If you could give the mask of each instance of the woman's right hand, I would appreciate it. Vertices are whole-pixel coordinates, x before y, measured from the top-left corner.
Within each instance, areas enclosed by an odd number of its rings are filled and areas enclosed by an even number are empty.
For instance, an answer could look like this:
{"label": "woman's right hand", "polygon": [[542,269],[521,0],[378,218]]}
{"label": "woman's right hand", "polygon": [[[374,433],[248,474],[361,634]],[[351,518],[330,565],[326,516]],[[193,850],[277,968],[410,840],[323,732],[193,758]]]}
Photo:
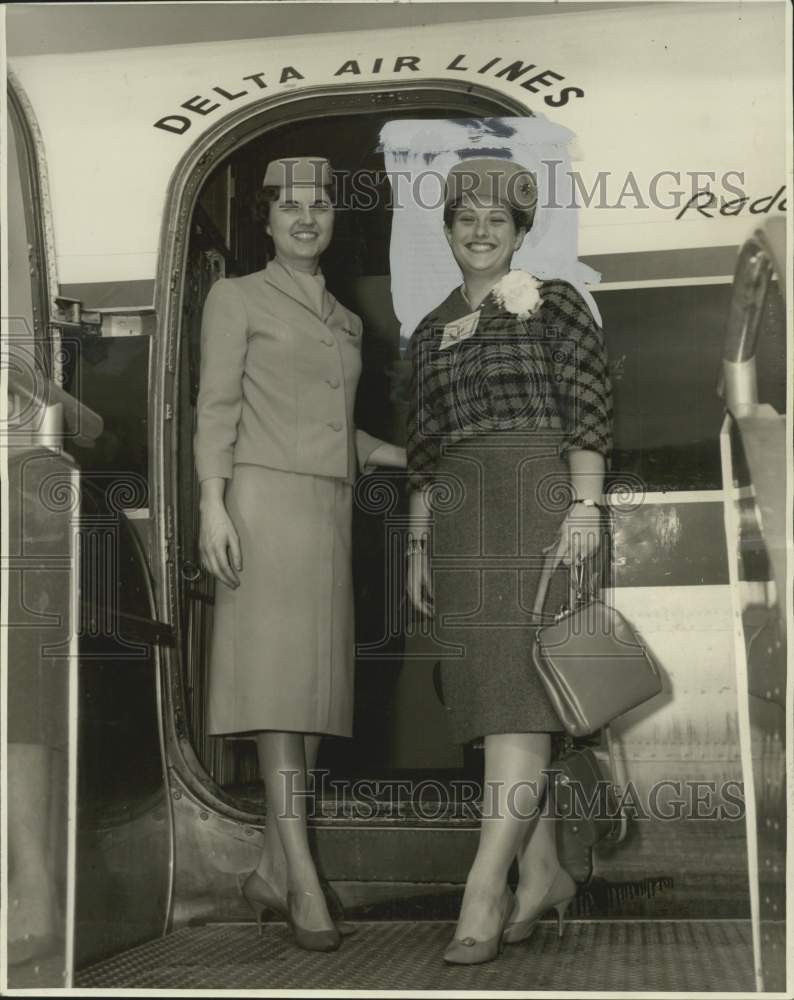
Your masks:
{"label": "woman's right hand", "polygon": [[231,589],[236,589],[239,585],[238,573],[242,570],[242,557],[238,535],[222,500],[215,500],[201,507],[199,550],[203,567],[215,577]]}
{"label": "woman's right hand", "polygon": [[412,605],[419,613],[429,617],[433,617],[433,599],[429,558],[429,552],[425,549],[418,549],[407,556],[407,593]]}

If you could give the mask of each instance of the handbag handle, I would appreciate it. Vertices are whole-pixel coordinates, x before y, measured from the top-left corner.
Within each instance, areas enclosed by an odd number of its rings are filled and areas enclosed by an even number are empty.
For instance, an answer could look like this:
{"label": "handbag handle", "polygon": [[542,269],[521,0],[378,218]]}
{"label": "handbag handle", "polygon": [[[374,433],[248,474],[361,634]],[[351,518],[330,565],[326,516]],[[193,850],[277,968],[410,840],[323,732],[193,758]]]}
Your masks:
{"label": "handbag handle", "polygon": [[[561,561],[566,547],[566,538],[561,538],[556,548],[547,548],[533,608],[533,616],[543,622],[543,609],[552,575]],[[584,561],[580,557],[575,564],[575,568],[571,574],[571,594],[570,598],[571,608],[585,602],[583,582],[584,578]],[[550,621],[554,621],[556,616],[552,616]]]}

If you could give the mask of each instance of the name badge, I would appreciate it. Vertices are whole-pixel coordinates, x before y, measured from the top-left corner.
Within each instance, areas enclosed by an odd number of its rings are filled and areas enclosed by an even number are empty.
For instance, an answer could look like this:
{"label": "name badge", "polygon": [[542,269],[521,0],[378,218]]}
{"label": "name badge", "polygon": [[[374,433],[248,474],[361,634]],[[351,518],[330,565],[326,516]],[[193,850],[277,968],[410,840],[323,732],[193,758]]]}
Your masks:
{"label": "name badge", "polygon": [[476,331],[480,315],[479,309],[476,311],[445,325],[443,331],[442,338],[439,346],[439,350],[443,350],[449,347],[454,346],[471,337]]}

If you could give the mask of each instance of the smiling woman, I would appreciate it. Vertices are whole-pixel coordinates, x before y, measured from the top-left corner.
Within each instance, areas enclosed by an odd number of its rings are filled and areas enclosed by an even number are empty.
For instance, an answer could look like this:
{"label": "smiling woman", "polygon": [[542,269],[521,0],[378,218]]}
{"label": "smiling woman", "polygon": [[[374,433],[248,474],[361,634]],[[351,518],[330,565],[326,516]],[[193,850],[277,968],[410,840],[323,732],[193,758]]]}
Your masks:
{"label": "smiling woman", "polygon": [[[460,744],[483,740],[485,777],[483,796],[488,822],[482,821],[478,850],[468,876],[456,934],[443,958],[449,964],[476,964],[496,959],[503,943],[524,941],[547,910],[557,909],[559,928],[577,887],[558,859],[553,816],[528,822],[542,803],[551,755],[551,736],[564,728],[527,658],[542,601],[540,553],[556,548],[558,559],[568,563],[594,555],[601,540],[600,502],[606,461],[611,451],[611,389],[603,336],[578,291],[560,279],[539,282],[529,273],[509,269],[532,224],[537,185],[531,173],[515,160],[469,157],[452,166],[446,182],[444,233],[464,281],[420,323],[411,340],[412,379],[408,435],[411,529],[417,542],[409,551],[408,593],[418,612],[434,620],[435,634],[453,652],[440,659],[443,694],[453,740]],[[527,560],[520,573],[493,566],[495,555],[519,553]],[[567,580],[554,571],[552,608],[563,602]],[[520,874],[515,900],[507,884],[508,870],[517,856]],[[438,503],[439,494],[453,483],[461,498],[455,505]],[[479,551],[471,547],[479,529],[487,540]],[[476,605],[478,629],[468,632],[473,609]],[[482,618],[481,609],[500,609],[493,619]]]}
{"label": "smiling woman", "polygon": [[266,242],[269,258],[275,256],[277,246],[282,261],[299,270],[309,270],[312,274],[317,268],[317,259],[329,245],[333,230],[333,208],[329,192],[330,177],[322,167],[328,163],[324,159],[311,157],[307,160],[314,174],[313,183],[287,190],[275,183],[275,170],[265,177],[263,187],[257,198],[257,218],[263,223],[268,238]]}
{"label": "smiling woman", "polygon": [[[213,736],[254,736],[271,817],[259,863],[241,888],[259,921],[263,907],[273,908],[288,917],[299,947],[327,952],[339,947],[342,930],[331,920],[307,839],[305,803],[296,809],[293,793],[303,791],[323,734],[351,737],[353,704],[352,486],[358,464],[405,465],[404,451],[354,429],[353,410],[361,367],[361,321],[327,291],[318,260],[332,238],[334,213],[329,193],[331,165],[322,157],[273,160],[266,169],[260,205],[274,254],[264,271],[215,283],[206,300],[202,325],[202,359],[195,450],[201,497],[200,553],[203,565],[217,580],[209,685],[209,731]],[[298,789],[285,776],[297,777]]]}
{"label": "smiling woman", "polygon": [[466,290],[475,297],[468,302],[475,309],[497,280],[505,275],[515,252],[519,249],[532,223],[537,197],[537,186],[531,174],[510,161],[494,159],[479,159],[477,171],[463,161],[450,171],[447,182],[449,194],[444,208],[444,232],[453,255],[460,268],[470,273]]}

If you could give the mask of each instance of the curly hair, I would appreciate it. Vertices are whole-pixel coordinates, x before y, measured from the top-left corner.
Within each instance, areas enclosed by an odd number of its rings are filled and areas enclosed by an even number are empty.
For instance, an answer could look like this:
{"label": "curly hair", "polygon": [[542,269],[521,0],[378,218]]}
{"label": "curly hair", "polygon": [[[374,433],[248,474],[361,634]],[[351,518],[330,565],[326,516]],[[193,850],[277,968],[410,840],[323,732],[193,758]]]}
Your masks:
{"label": "curly hair", "polygon": [[[252,206],[252,214],[254,221],[264,229],[269,221],[271,208],[278,200],[280,196],[280,188],[276,186],[263,186],[255,194]],[[275,247],[272,239],[269,234],[265,233],[265,246],[268,260],[272,260],[275,255]]]}
{"label": "curly hair", "polygon": [[269,220],[270,208],[279,198],[281,189],[276,186],[263,186],[255,194],[252,207],[254,220],[265,225]]}

